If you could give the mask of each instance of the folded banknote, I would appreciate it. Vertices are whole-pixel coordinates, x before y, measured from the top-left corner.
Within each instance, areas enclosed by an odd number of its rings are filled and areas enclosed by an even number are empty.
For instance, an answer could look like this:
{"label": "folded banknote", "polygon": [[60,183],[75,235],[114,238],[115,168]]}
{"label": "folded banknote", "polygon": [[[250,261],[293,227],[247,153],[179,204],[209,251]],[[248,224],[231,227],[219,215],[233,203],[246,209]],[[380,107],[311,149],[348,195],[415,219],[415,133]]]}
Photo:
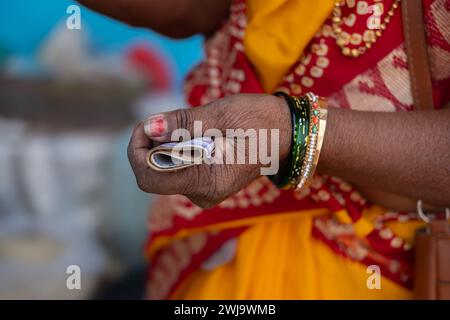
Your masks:
{"label": "folded banknote", "polygon": [[211,159],[214,152],[215,147],[213,139],[206,137],[201,137],[190,140],[177,143],[178,142],[172,142],[163,144],[150,150],[147,155],[147,162],[150,168],[157,171],[161,171],[165,172],[178,170],[192,166],[207,162]]}

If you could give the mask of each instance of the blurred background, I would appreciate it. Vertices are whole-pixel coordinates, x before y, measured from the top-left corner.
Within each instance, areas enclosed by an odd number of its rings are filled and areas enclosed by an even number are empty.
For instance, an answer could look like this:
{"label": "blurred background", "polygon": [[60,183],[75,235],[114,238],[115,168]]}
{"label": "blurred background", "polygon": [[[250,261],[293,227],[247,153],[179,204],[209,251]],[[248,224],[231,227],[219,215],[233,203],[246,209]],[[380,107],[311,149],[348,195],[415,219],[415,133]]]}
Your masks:
{"label": "blurred background", "polygon": [[[52,299],[143,298],[146,263],[142,252],[147,236],[147,212],[153,197],[138,190],[127,159],[126,149],[133,124],[153,113],[184,106],[183,80],[188,70],[202,59],[202,40],[199,36],[185,40],[170,40],[147,30],[133,28],[97,14],[81,6],[81,29],[69,29],[66,24],[68,18],[67,7],[77,3],[67,0],[17,0],[0,2],[0,145],[0,299]],[[67,269],[71,265],[78,265],[81,271],[81,290],[69,290],[66,285]]]}

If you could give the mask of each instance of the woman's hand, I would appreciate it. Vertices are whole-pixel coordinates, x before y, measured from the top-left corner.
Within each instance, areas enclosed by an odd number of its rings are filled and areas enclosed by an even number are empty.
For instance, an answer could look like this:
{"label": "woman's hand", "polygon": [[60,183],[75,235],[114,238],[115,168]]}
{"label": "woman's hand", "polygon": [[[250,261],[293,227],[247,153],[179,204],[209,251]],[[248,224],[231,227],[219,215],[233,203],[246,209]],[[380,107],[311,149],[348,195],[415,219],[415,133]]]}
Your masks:
{"label": "woman's hand", "polygon": [[[205,208],[214,206],[240,190],[262,174],[260,169],[269,165],[260,159],[261,153],[278,162],[269,166],[277,166],[289,157],[292,130],[290,110],[283,99],[270,95],[241,94],[221,99],[202,107],[178,110],[153,116],[135,127],[128,149],[128,156],[139,186],[143,191],[160,194],[182,194],[201,207]],[[216,139],[216,148],[220,148],[224,155],[230,147],[229,141],[244,140],[246,145],[242,150],[237,147],[232,150],[238,160],[238,156],[245,156],[245,164],[228,163],[203,164],[172,172],[157,172],[148,167],[146,157],[149,149],[160,143],[171,141],[172,132],[177,129],[186,129],[194,138],[194,121],[201,121],[202,133],[213,132],[209,129],[218,129],[225,138],[220,140]],[[255,149],[250,150],[248,141],[256,137],[258,152],[257,161],[250,164],[249,156],[255,156]],[[227,129],[242,129],[240,133],[230,139],[227,135]],[[267,130],[267,140],[259,139],[263,134],[261,129]],[[279,131],[279,138],[270,134]],[[235,147],[243,144],[235,143]],[[251,133],[256,131],[256,136]]]}

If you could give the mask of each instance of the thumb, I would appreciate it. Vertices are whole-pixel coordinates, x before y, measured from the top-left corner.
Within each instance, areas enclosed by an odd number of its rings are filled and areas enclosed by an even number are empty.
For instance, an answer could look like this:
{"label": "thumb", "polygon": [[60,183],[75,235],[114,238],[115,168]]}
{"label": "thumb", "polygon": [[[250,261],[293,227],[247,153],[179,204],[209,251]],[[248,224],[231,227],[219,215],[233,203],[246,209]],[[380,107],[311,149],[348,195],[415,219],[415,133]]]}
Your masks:
{"label": "thumb", "polygon": [[[213,112],[208,112],[204,109],[210,109],[206,107],[200,107],[185,109],[174,110],[174,111],[162,113],[150,116],[144,123],[144,129],[146,136],[155,141],[162,142],[167,142],[177,140],[181,135],[184,139],[189,136],[191,140],[195,135],[202,135],[211,126],[209,126],[213,121]],[[172,138],[174,133],[175,139]]]}

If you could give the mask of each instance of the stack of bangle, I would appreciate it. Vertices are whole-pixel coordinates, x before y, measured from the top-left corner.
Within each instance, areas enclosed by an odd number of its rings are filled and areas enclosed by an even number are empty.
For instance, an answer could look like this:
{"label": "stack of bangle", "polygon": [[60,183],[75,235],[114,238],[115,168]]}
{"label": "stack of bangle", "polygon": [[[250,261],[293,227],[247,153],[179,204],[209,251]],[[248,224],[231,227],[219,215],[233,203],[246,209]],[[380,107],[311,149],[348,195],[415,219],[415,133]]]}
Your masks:
{"label": "stack of bangle", "polygon": [[309,93],[301,97],[296,97],[290,96],[282,92],[278,92],[274,94],[285,99],[291,111],[292,123],[292,130],[293,134],[290,154],[286,173],[282,175],[269,176],[273,183],[282,189],[294,189],[298,190],[304,187],[313,175],[317,166],[326,126],[327,114],[327,107],[324,99],[319,99],[316,95]]}

